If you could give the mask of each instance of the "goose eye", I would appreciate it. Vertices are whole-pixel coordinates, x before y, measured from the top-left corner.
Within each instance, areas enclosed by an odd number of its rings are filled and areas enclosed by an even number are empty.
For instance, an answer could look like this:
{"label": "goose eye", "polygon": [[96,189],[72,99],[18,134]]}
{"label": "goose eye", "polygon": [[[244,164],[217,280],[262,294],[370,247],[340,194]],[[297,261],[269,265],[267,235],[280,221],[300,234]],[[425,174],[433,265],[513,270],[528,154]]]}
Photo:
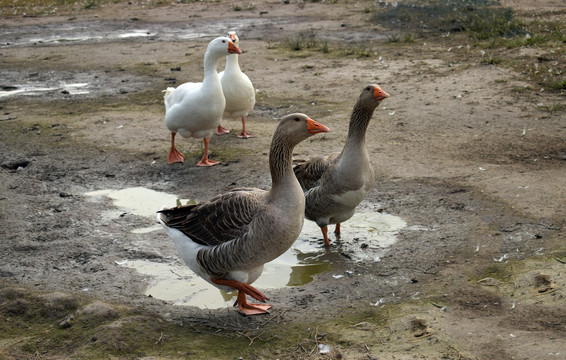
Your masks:
{"label": "goose eye", "polygon": [[296,121],[298,121],[296,122],[300,121],[300,118],[296,117],[295,120]]}
{"label": "goose eye", "polygon": [[227,41],[223,40],[222,39],[222,43],[225,43]]}

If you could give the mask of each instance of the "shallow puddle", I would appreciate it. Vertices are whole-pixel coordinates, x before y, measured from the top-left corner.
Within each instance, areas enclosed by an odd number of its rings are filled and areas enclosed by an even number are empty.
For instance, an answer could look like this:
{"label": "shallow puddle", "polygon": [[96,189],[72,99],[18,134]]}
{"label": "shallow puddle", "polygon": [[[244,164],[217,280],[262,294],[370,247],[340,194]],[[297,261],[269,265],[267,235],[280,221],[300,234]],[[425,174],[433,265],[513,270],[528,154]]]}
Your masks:
{"label": "shallow puddle", "polygon": [[[20,46],[39,45],[62,45],[78,43],[109,42],[119,41],[125,39],[130,41],[135,40],[143,41],[147,39],[163,41],[170,41],[192,39],[206,39],[224,35],[230,30],[241,32],[251,26],[260,26],[273,23],[273,20],[253,19],[231,19],[229,27],[225,21],[213,22],[209,21],[205,23],[196,21],[182,25],[176,24],[172,25],[151,23],[130,23],[97,21],[64,23],[60,24],[19,26],[17,33],[11,28],[0,29],[0,48]],[[283,22],[289,21],[283,18]]]}
{"label": "shallow puddle", "polygon": [[88,94],[90,93],[88,89],[89,83],[72,83],[68,84],[64,83],[59,84],[57,87],[48,87],[47,84],[39,84],[34,85],[27,84],[25,85],[16,85],[12,86],[4,87],[0,90],[0,98],[7,97],[13,95],[19,94],[24,95],[39,95],[46,92],[50,92],[59,91],[69,95],[75,95]]}
{"label": "shallow puddle", "polygon": [[[337,251],[353,261],[378,261],[388,247],[395,243],[398,231],[407,226],[405,221],[399,217],[362,208],[348,221],[341,225],[341,239],[337,239],[332,232],[330,239],[332,247],[328,250],[324,247],[320,229],[314,222],[306,221],[299,237],[290,249],[274,261],[267,263],[261,276],[253,285],[259,289],[273,289],[288,286],[300,286],[312,281],[316,274],[331,270],[331,258]],[[152,277],[145,294],[180,305],[189,305],[210,309],[231,306],[236,293],[229,294],[219,290],[196,275],[179,259],[169,262],[158,262],[147,260],[131,260],[125,259],[117,265],[136,269],[140,273]],[[105,219],[115,219],[125,212],[154,219],[157,210],[163,206],[172,207],[193,201],[188,199],[179,199],[176,195],[159,192],[141,187],[118,190],[103,190],[85,193],[94,201],[112,200],[114,207],[101,214]],[[132,230],[133,233],[142,234],[163,231],[160,225],[149,227],[143,227]],[[343,274],[336,274],[336,279],[340,278]]]}

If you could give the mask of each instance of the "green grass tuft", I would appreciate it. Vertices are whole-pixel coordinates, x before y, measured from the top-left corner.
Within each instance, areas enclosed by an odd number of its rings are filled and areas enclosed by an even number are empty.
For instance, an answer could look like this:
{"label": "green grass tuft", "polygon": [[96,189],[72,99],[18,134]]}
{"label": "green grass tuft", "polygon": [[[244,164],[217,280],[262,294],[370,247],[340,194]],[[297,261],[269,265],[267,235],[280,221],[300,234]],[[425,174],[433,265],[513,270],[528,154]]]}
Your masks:
{"label": "green grass tuft", "polygon": [[515,18],[512,9],[496,6],[491,0],[471,0],[465,1],[441,0],[435,1],[411,3],[400,3],[396,6],[375,12],[371,18],[372,22],[394,29],[408,30],[422,35],[444,33],[467,33],[472,39],[483,40],[498,36],[514,36],[526,33],[524,26]]}

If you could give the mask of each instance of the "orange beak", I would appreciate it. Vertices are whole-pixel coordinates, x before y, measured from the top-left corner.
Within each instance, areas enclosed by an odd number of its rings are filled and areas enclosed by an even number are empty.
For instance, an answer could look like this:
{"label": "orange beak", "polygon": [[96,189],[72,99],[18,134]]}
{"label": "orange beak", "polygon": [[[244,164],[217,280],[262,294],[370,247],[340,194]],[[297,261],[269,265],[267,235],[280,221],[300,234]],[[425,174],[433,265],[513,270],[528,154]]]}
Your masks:
{"label": "orange beak", "polygon": [[374,96],[375,100],[380,101],[385,100],[383,99],[387,98],[391,96],[386,92],[382,90],[379,86],[376,86],[374,89]]}
{"label": "orange beak", "polygon": [[329,128],[309,118],[307,118],[307,129],[309,134],[314,134],[326,132],[329,132],[330,130]]}
{"label": "orange beak", "polygon": [[231,54],[242,54],[242,52],[231,40],[228,45],[228,52]]}

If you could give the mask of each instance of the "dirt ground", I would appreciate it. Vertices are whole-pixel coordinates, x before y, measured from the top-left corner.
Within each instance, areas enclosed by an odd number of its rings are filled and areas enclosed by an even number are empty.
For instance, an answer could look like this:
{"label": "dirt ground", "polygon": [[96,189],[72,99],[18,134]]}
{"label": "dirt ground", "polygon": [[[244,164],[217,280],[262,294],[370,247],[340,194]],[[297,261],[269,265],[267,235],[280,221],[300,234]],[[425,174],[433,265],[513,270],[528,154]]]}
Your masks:
{"label": "dirt ground", "polygon": [[[481,60],[488,55],[464,37],[441,36],[408,43],[387,41],[391,30],[368,21],[373,2],[219,2],[174,3],[158,6],[151,2],[123,2],[101,6],[60,8],[45,16],[7,16],[1,20],[0,51],[2,91],[13,91],[24,84],[40,84],[53,90],[0,97],[0,237],[0,359],[87,358],[404,359],[564,359],[566,355],[566,235],[566,112],[564,94],[536,89],[520,71]],[[376,82],[392,95],[377,110],[368,131],[368,146],[376,173],[376,184],[363,206],[401,217],[409,224],[385,256],[375,262],[353,262],[341,248],[339,240],[331,238],[332,271],[320,274],[309,284],[269,291],[273,312],[268,316],[243,318],[230,309],[209,310],[180,306],[143,295],[149,278],[115,263],[123,259],[167,260],[177,256],[173,244],[164,232],[130,233],[133,226],[154,225],[153,220],[126,213],[111,222],[99,215],[113,205],[88,201],[85,192],[141,186],[203,201],[233,186],[270,187],[266,153],[278,118],[292,112],[304,112],[333,130],[296,147],[298,160],[342,149],[350,112],[362,87]],[[202,142],[194,139],[178,140],[187,162],[167,165],[169,135],[163,123],[162,89],[202,78],[202,56],[209,39],[232,29],[240,33],[240,64],[257,88],[257,104],[248,121],[248,130],[257,136],[244,141],[235,137],[241,122],[224,119],[232,134],[211,139],[211,157],[223,164],[210,168],[196,168]],[[566,7],[561,1],[542,0],[534,11],[528,1],[504,1],[521,14],[565,17]],[[501,50],[498,57],[544,59],[557,52],[564,62],[564,46],[557,49],[526,48]],[[329,52],[289,49],[286,42],[311,36],[330,45]],[[75,94],[71,84],[87,84],[88,94]],[[351,44],[357,46],[348,55],[337,50]],[[372,49],[370,56],[356,56],[356,50]],[[119,36],[143,28],[146,35]],[[332,274],[348,274],[338,281]]]}

